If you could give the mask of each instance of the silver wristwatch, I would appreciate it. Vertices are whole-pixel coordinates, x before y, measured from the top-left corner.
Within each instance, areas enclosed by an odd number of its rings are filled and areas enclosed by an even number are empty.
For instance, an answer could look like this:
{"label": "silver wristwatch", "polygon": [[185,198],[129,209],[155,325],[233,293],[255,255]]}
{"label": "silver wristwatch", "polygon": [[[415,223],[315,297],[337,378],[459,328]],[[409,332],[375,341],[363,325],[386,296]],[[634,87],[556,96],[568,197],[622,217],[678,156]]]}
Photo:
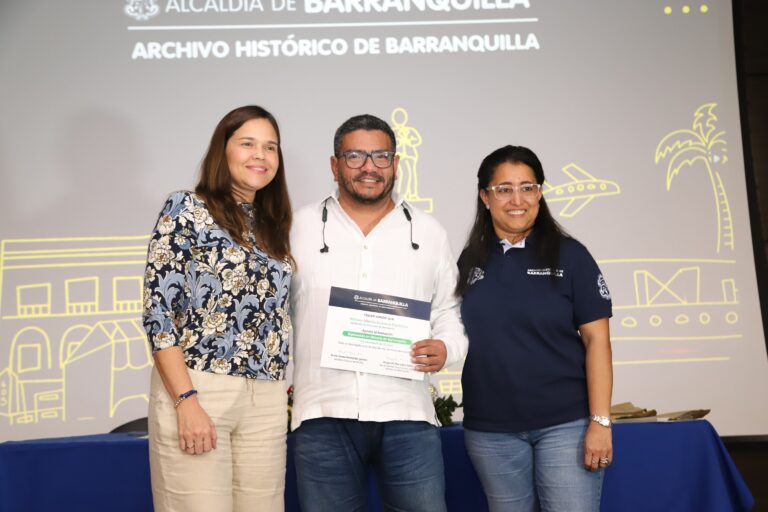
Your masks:
{"label": "silver wristwatch", "polygon": [[611,428],[612,423],[610,418],[605,416],[596,415],[592,415],[588,418],[604,427]]}

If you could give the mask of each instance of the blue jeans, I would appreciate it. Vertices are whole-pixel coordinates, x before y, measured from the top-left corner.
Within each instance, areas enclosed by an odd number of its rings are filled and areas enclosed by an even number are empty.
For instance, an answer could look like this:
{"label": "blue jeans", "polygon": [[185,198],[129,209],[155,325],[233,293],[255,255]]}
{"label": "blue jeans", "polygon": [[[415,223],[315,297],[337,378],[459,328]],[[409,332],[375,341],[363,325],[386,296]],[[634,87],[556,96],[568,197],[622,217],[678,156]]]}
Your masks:
{"label": "blue jeans", "polygon": [[371,465],[375,472],[383,510],[394,512],[445,512],[445,482],[440,435],[437,428],[425,422],[408,421],[364,422],[349,419],[320,418],[306,421],[294,432],[294,451],[299,501],[303,512],[352,512],[366,510],[367,470]]}
{"label": "blue jeans", "polygon": [[465,429],[465,445],[485,492],[491,512],[526,511],[598,512],[600,507],[600,499],[603,477],[603,470],[592,472],[583,466],[583,439],[589,420],[585,418],[555,426],[523,432],[511,433],[480,432]]}

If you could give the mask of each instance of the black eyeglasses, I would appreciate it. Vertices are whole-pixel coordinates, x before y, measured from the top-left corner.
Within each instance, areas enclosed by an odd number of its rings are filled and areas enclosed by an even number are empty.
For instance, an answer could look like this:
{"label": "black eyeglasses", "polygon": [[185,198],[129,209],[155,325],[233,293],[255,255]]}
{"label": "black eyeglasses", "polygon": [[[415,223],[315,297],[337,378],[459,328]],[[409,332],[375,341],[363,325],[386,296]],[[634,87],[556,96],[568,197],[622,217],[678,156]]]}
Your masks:
{"label": "black eyeglasses", "polygon": [[376,150],[369,152],[358,150],[350,150],[342,153],[339,157],[343,157],[346,161],[347,166],[353,169],[357,169],[363,167],[368,158],[370,157],[374,165],[379,168],[387,168],[392,164],[395,153],[394,151],[384,150]]}

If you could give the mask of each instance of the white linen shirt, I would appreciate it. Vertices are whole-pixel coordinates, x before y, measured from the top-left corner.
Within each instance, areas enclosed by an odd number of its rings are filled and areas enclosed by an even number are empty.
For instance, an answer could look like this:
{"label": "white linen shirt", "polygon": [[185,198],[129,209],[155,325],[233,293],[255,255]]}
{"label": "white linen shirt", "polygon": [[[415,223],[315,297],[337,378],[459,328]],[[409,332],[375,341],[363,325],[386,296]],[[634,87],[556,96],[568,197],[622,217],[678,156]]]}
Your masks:
{"label": "white linen shirt", "polygon": [[[297,429],[303,421],[321,417],[347,418],[378,422],[399,420],[424,421],[439,426],[429,391],[429,375],[422,381],[349,371],[321,368],[320,363],[331,286],[362,290],[431,302],[430,326],[432,338],[443,340],[447,350],[446,366],[463,360],[466,355],[468,343],[460,316],[459,302],[454,293],[457,277],[457,266],[450,249],[446,232],[434,218],[409,205],[401,199],[395,198],[395,207],[366,236],[339,205],[338,192],[325,200],[328,215],[324,233],[329,252],[320,253],[323,243],[323,202],[305,207],[295,215],[291,237],[291,247],[297,266],[292,283],[291,296],[293,319],[294,402],[292,412],[292,430]],[[411,226],[403,211],[404,206],[412,216],[413,241],[420,245],[417,251],[411,245]]]}

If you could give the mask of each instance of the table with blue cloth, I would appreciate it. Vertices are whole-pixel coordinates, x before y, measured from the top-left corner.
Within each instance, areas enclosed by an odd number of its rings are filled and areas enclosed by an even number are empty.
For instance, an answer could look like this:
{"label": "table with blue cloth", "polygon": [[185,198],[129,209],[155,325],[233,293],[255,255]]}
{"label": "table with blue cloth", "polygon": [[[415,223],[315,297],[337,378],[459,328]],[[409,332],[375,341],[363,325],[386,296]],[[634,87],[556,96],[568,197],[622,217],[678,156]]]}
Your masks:
{"label": "table with blue cloth", "polygon": [[[698,421],[618,424],[614,426],[615,461],[606,471],[601,510],[627,512],[680,511],[711,512],[744,511],[751,509],[754,500],[711,424],[703,420]],[[88,511],[152,511],[147,442],[146,437],[128,434],[104,434],[100,435],[0,443],[0,512]],[[464,448],[462,427],[458,425],[441,429],[445,462],[448,510],[452,512],[485,511],[487,507],[481,487]],[[292,443],[289,435],[289,454],[286,487],[286,512],[298,511],[295,476],[291,452]],[[375,485],[370,482],[369,511],[376,511]]]}

